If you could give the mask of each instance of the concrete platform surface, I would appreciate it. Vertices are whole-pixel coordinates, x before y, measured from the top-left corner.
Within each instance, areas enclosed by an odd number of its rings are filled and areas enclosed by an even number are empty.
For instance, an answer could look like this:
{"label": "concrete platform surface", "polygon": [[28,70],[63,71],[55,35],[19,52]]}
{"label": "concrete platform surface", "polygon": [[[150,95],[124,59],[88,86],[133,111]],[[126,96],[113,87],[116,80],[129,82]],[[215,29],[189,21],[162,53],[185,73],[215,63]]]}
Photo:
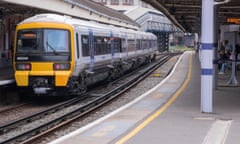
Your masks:
{"label": "concrete platform surface", "polygon": [[183,144],[236,144],[240,143],[239,135],[240,127],[240,94],[240,87],[219,86],[214,92],[214,112],[210,114],[202,113],[200,111],[200,103],[201,99],[200,88],[200,66],[198,58],[193,52],[185,52],[179,60],[174,70],[167,79],[145,94],[138,99],[101,119],[91,124],[52,142],[49,144],[70,144],[74,143],[93,144],[124,144],[157,144],[161,143],[168,144],[174,144],[178,143]]}

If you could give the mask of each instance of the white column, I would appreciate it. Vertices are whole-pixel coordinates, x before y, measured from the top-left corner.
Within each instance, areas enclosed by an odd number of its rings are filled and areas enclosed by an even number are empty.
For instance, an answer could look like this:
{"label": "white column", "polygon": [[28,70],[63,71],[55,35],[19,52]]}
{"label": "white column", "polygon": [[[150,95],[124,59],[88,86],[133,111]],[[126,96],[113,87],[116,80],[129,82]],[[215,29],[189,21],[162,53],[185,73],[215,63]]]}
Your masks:
{"label": "white column", "polygon": [[201,88],[201,112],[207,113],[211,113],[213,110],[213,68],[214,50],[216,46],[214,42],[214,0],[202,0],[202,24],[201,33],[202,37],[201,42]]}

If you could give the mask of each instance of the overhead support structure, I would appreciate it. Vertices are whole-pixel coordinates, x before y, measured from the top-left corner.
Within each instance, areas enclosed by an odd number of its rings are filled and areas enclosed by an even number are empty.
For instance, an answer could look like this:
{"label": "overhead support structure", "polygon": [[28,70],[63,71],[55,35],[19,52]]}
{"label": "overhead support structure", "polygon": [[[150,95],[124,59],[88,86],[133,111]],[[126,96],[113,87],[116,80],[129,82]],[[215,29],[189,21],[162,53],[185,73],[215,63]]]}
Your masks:
{"label": "overhead support structure", "polygon": [[[172,17],[171,22],[174,18],[186,31],[183,32],[195,33],[199,33],[201,32],[199,23],[200,15],[201,17],[202,0],[142,0],[145,2],[151,5],[155,8],[161,11],[164,9],[168,11],[163,13],[170,18],[171,17]],[[227,18],[239,18],[240,12],[240,0],[214,0],[214,5],[221,5],[218,10],[218,13],[217,18],[220,26],[221,25],[225,25],[230,23],[228,21],[227,23]]]}
{"label": "overhead support structure", "polygon": [[216,47],[217,49],[217,40],[216,35],[217,37],[217,31],[216,26],[218,26],[216,20],[217,22],[217,10],[219,10],[215,7],[218,5],[227,3],[231,1],[232,0],[227,0],[219,2],[215,2],[215,0],[202,0],[202,17],[201,38],[201,112],[208,113],[212,113],[213,111],[213,101],[214,75],[215,71],[213,65],[214,58]]}
{"label": "overhead support structure", "polygon": [[186,29],[176,20],[174,16],[172,16],[168,10],[163,6],[162,2],[155,0],[150,0],[152,1],[146,0],[142,0],[145,2],[153,6],[157,9],[159,10],[168,17],[175,26],[179,28],[184,32],[186,32]]}
{"label": "overhead support structure", "polygon": [[62,14],[74,17],[96,22],[100,23],[104,23],[122,27],[125,27],[133,29],[138,29],[139,25],[126,16],[119,13],[109,8],[107,8],[91,1],[85,0],[78,0],[80,1],[72,0],[46,0],[42,1],[38,0],[32,1],[34,0],[2,0],[1,2],[19,5],[48,11],[50,12]]}

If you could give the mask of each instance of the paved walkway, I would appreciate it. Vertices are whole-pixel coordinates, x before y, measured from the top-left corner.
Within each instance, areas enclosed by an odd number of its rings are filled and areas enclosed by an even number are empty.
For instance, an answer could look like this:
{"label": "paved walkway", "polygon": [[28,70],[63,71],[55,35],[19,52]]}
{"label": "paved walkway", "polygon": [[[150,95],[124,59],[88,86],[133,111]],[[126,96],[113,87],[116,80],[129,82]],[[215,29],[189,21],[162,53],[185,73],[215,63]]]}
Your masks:
{"label": "paved walkway", "polygon": [[117,144],[160,144],[158,143],[171,144],[239,144],[240,118],[240,87],[233,87],[225,86],[218,87],[214,92],[214,112],[211,114],[204,114],[200,112],[200,65],[198,60],[198,56],[193,56],[191,60],[191,52],[187,52],[183,56],[173,75],[163,84],[158,86],[155,90],[151,90],[140,99],[127,106],[116,111],[92,124],[80,129],[61,138],[51,143],[52,144],[69,144],[76,143],[97,144],[101,143],[102,144],[112,143]]}

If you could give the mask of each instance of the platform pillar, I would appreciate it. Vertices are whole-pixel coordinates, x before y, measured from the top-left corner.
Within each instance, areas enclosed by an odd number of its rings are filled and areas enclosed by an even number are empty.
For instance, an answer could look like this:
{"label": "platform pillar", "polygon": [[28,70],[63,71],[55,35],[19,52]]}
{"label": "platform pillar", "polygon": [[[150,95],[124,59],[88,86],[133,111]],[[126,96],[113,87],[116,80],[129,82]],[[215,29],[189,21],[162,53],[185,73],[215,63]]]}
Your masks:
{"label": "platform pillar", "polygon": [[201,39],[201,48],[200,46],[201,52],[201,112],[207,113],[211,113],[213,110],[213,78],[214,72],[213,68],[214,52],[215,47],[216,49],[216,44],[214,41],[214,15],[215,11],[214,4],[214,0],[202,0],[202,14]]}
{"label": "platform pillar", "polygon": [[236,60],[237,57],[235,57],[235,51],[236,47],[235,46],[237,42],[237,36],[238,32],[232,32],[234,36],[232,44],[233,44],[232,56],[232,60],[233,60],[231,64],[232,64],[232,73],[230,78],[228,82],[229,85],[237,85],[238,83],[236,76],[236,62],[237,58]]}

